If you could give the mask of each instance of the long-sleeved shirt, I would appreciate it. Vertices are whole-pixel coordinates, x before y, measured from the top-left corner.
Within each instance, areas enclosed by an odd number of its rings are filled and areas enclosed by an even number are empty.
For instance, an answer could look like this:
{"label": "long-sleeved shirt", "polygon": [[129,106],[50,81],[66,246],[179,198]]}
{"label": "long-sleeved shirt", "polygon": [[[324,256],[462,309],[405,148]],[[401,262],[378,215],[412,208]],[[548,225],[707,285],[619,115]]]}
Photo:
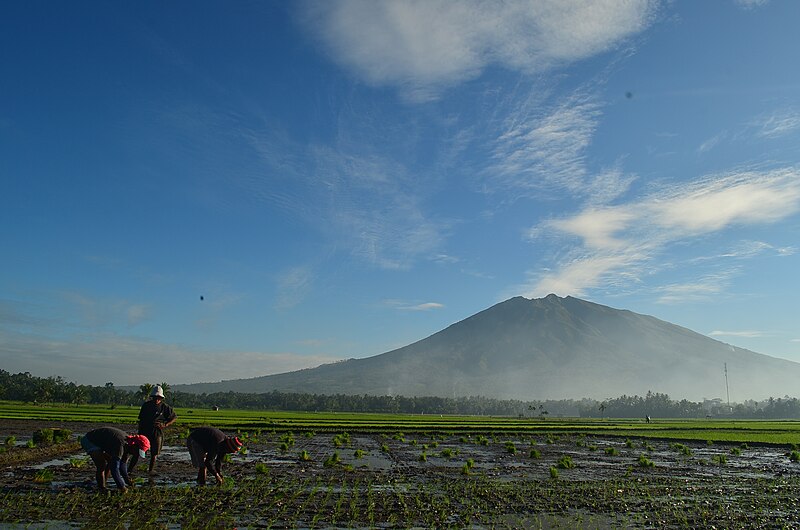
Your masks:
{"label": "long-sleeved shirt", "polygon": [[130,482],[127,471],[126,461],[128,456],[125,451],[127,434],[122,430],[111,427],[103,427],[87,432],[85,435],[89,441],[99,448],[105,453],[111,456],[110,470],[113,478],[118,488],[125,489],[126,484]]}

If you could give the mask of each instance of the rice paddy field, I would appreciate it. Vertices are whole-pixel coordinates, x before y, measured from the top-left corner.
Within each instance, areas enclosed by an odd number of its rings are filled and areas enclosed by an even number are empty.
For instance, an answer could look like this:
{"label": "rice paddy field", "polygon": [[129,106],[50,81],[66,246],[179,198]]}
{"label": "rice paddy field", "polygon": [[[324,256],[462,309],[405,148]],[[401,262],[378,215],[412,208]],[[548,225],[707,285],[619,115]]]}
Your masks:
{"label": "rice paddy field", "polygon": [[[742,421],[602,420],[310,413],[178,409],[179,421],[166,431],[165,447],[152,477],[142,461],[132,475],[136,486],[125,493],[98,494],[92,464],[77,442],[79,435],[100,425],[112,425],[134,433],[139,407],[39,406],[0,402],[0,528],[358,528],[800,528],[800,423],[793,421]],[[185,442],[190,427],[209,424],[240,437],[245,448],[223,465],[224,484],[197,486]],[[71,434],[56,444],[33,443],[34,433],[42,429],[63,429]]]}

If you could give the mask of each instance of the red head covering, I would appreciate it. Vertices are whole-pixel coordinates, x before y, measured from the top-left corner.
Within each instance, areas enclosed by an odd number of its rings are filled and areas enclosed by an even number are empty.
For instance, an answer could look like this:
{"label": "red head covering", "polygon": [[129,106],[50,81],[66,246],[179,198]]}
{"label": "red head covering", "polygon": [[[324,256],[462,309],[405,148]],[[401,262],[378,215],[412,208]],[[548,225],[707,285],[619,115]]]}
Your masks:
{"label": "red head covering", "polygon": [[138,434],[136,435],[131,435],[126,438],[126,442],[130,445],[136,447],[139,451],[141,457],[145,456],[146,451],[150,449],[150,443],[148,438],[143,435]]}
{"label": "red head covering", "polygon": [[227,447],[230,453],[234,453],[238,451],[243,445],[241,441],[236,437],[227,437],[225,441]]}

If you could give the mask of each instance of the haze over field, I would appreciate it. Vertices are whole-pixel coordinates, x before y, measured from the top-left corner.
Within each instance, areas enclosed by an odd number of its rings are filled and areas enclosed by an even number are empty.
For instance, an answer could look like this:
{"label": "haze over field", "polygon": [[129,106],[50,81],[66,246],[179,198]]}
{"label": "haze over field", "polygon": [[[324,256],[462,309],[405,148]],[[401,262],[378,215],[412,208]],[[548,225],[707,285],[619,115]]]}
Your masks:
{"label": "haze over field", "polygon": [[286,2],[139,2],[135,4],[33,1],[0,3],[0,47],[3,51],[0,118],[0,369],[93,384],[192,383],[275,374],[349,358],[366,358],[409,345],[514,295],[535,299],[553,293],[647,314],[742,348],[799,362],[798,290],[800,215],[800,70],[796,66],[799,3],[759,1],[694,2],[541,0],[492,2],[326,0]]}

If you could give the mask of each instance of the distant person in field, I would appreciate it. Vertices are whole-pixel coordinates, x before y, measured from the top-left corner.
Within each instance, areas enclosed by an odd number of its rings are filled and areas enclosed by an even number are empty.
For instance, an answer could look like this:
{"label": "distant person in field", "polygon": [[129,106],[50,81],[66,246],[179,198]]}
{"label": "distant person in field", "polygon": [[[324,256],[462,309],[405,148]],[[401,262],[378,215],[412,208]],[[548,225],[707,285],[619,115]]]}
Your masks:
{"label": "distant person in field", "polygon": [[[150,399],[141,406],[138,418],[138,433],[147,437],[150,442],[150,461],[148,471],[151,475],[155,473],[155,466],[157,458],[161,451],[163,444],[163,429],[174,423],[177,417],[172,408],[164,402],[164,394],[161,385],[155,385],[150,392]],[[138,462],[138,456],[134,455],[131,459],[128,469],[129,473],[133,471]]]}
{"label": "distant person in field", "polygon": [[102,427],[87,432],[81,439],[81,446],[91,457],[96,467],[96,480],[99,490],[104,493],[109,492],[106,485],[107,477],[111,475],[120,491],[125,492],[127,488],[132,485],[128,475],[125,461],[132,455],[145,457],[147,451],[150,447],[150,443],[147,437],[143,435],[129,435],[119,429],[111,427]]}
{"label": "distant person in field", "polygon": [[192,430],[187,439],[187,445],[191,458],[192,465],[198,469],[197,482],[200,486],[206,484],[207,473],[211,473],[215,478],[217,484],[222,484],[221,466],[223,457],[227,454],[235,453],[244,445],[235,437],[230,437],[220,430],[213,427],[200,427]]}

